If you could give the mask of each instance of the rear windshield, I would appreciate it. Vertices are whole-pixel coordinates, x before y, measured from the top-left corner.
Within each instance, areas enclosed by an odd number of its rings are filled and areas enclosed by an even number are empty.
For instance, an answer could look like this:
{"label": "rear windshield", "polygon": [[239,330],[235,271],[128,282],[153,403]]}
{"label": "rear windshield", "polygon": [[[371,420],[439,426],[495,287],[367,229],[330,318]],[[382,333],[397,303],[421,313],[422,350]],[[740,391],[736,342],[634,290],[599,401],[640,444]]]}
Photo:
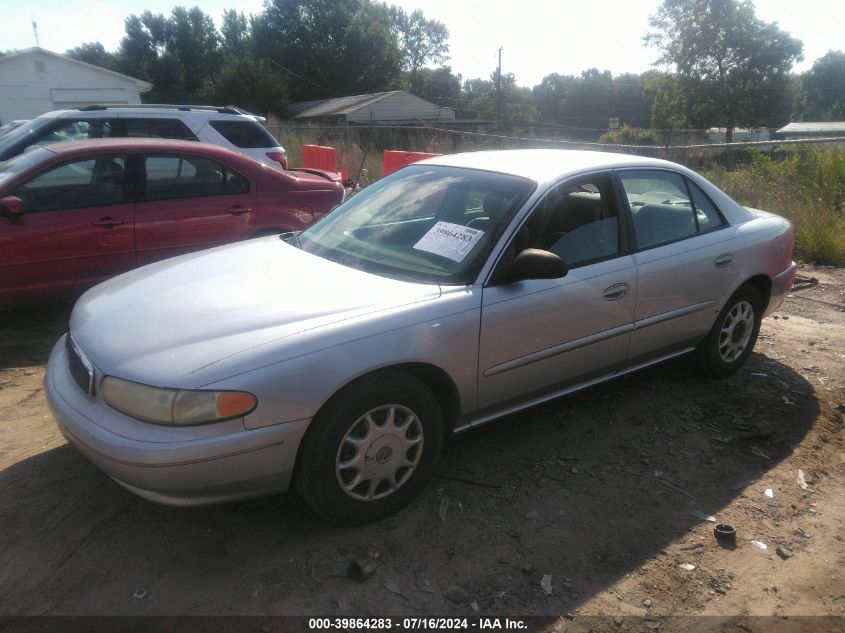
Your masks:
{"label": "rear windshield", "polygon": [[270,133],[257,122],[247,121],[211,120],[210,125],[228,141],[238,148],[258,148],[277,147],[278,143]]}

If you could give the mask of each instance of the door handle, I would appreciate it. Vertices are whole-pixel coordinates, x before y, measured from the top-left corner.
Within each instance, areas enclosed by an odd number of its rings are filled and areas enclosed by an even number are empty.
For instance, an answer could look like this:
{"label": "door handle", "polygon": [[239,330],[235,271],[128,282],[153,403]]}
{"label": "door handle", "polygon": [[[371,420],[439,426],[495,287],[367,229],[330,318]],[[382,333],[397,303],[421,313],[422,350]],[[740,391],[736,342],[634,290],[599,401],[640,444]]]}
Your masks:
{"label": "door handle", "polygon": [[626,296],[630,290],[630,286],[626,283],[618,283],[607,288],[602,294],[603,298],[608,301],[618,300]]}
{"label": "door handle", "polygon": [[100,226],[109,228],[126,223],[126,221],[121,219],[116,219],[109,216],[106,216],[92,222],[92,225],[96,226]]}
{"label": "door handle", "polygon": [[226,212],[232,215],[238,216],[248,212],[251,210],[247,207],[243,207],[240,205],[234,205],[225,210]]}
{"label": "door handle", "polygon": [[727,267],[731,265],[733,261],[733,257],[732,253],[727,253],[721,255],[716,258],[714,262],[714,266],[718,268],[723,268]]}

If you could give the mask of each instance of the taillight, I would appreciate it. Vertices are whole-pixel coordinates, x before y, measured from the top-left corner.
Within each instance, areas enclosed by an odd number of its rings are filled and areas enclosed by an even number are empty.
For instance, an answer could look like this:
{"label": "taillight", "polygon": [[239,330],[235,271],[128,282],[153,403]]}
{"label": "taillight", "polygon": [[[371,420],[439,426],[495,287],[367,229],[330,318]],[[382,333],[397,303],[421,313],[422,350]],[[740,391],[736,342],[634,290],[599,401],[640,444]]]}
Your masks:
{"label": "taillight", "polygon": [[283,169],[287,170],[288,166],[287,161],[286,154],[282,152],[267,152],[266,154],[268,158],[279,163]]}

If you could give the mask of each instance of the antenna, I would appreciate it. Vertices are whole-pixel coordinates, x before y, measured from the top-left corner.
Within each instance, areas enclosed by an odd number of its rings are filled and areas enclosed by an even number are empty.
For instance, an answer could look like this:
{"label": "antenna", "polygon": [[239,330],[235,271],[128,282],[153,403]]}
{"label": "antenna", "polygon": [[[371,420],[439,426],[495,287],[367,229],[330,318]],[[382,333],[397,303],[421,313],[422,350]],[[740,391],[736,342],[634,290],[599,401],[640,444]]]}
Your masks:
{"label": "antenna", "polygon": [[37,24],[33,16],[32,22],[32,26],[36,43],[36,48],[40,48],[39,38],[38,37]]}

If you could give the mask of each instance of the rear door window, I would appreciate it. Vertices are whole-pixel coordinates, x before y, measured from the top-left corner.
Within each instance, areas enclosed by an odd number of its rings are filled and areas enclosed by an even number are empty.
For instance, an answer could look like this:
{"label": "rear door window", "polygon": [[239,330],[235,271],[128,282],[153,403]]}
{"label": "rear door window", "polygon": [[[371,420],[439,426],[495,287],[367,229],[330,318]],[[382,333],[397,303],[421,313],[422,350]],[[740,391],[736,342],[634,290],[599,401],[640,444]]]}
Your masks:
{"label": "rear door window", "polygon": [[631,170],[620,172],[620,180],[631,210],[637,246],[642,249],[681,240],[697,234],[697,223],[694,211],[684,179],[680,174],[666,171]]}
{"label": "rear door window", "polygon": [[250,188],[248,180],[215,160],[199,156],[177,155],[150,155],[145,158],[145,171],[146,175],[145,198],[149,200],[184,198],[247,193]]}
{"label": "rear door window", "polygon": [[270,133],[258,123],[253,121],[210,120],[210,125],[228,141],[237,148],[258,148],[277,147],[278,143]]}
{"label": "rear door window", "polygon": [[695,208],[697,222],[700,232],[705,232],[724,225],[725,223],[721,215],[709,197],[694,183],[688,180],[687,182],[691,193],[691,197]]}

